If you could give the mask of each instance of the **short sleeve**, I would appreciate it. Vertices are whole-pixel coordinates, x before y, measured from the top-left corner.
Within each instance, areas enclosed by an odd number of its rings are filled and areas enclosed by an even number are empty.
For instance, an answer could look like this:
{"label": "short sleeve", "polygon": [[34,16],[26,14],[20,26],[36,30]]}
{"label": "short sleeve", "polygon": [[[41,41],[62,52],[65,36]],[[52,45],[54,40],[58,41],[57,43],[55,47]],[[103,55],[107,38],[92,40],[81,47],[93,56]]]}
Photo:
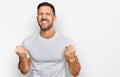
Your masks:
{"label": "short sleeve", "polygon": [[73,40],[72,39],[72,38],[66,36],[64,37],[65,43],[66,46],[72,45],[75,49],[75,44]]}
{"label": "short sleeve", "polygon": [[30,56],[28,46],[29,42],[28,44],[27,39],[25,39],[22,44],[22,46],[26,48],[28,52],[27,53],[27,58],[31,57]]}
{"label": "short sleeve", "polygon": [[74,41],[73,42],[72,38],[68,37],[64,37],[65,42],[65,46],[67,46],[72,45],[75,49],[75,55],[77,55],[76,52],[76,47]]}

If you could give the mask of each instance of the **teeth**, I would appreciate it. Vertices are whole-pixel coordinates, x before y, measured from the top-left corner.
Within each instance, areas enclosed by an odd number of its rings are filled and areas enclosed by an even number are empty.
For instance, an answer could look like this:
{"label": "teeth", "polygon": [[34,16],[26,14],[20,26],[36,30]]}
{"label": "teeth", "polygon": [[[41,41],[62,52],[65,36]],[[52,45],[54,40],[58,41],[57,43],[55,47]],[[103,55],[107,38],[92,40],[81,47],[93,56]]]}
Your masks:
{"label": "teeth", "polygon": [[42,23],[47,23],[47,21],[42,21]]}

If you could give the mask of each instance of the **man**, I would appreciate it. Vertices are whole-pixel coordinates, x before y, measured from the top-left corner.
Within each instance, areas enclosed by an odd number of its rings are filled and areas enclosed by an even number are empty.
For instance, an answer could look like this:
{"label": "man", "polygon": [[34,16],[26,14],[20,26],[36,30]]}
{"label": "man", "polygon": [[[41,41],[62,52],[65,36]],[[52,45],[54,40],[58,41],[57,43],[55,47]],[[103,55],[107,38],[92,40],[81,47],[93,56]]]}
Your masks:
{"label": "man", "polygon": [[40,31],[38,34],[35,34],[28,37],[23,41],[23,45],[21,46],[17,46],[16,48],[16,52],[19,57],[19,62],[18,67],[21,72],[21,73],[26,74],[29,70],[31,64],[32,69],[33,77],[66,77],[66,67],[68,62],[68,64],[70,73],[75,77],[79,74],[80,68],[81,68],[80,65],[79,61],[76,55],[75,54],[75,50],[73,46],[73,41],[69,38],[63,35],[56,32],[55,31],[53,25],[56,19],[54,6],[51,4],[46,2],[42,2],[44,3],[39,4],[37,8],[37,20],[41,30]]}

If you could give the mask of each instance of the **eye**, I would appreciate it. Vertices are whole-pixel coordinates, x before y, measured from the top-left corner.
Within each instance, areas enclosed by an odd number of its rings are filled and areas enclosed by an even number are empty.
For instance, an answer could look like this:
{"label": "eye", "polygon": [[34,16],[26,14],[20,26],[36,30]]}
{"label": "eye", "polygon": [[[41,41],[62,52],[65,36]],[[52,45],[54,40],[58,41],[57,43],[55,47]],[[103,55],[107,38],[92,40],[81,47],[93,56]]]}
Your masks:
{"label": "eye", "polygon": [[40,16],[44,14],[42,13],[37,14]]}
{"label": "eye", "polygon": [[51,14],[50,13],[46,13],[46,15],[50,16]]}

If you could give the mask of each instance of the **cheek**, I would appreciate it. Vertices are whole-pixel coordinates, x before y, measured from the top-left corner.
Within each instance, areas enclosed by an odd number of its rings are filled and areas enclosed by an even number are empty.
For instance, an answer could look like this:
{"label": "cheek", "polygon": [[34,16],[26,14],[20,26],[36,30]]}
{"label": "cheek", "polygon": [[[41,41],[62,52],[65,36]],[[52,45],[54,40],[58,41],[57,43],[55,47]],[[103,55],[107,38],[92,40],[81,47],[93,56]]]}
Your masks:
{"label": "cheek", "polygon": [[41,21],[41,18],[39,16],[38,20]]}
{"label": "cheek", "polygon": [[40,21],[42,18],[41,16],[38,16],[37,19],[38,20]]}
{"label": "cheek", "polygon": [[54,22],[54,18],[50,18],[50,22]]}
{"label": "cheek", "polygon": [[41,19],[37,19],[38,23],[41,23]]}
{"label": "cheek", "polygon": [[48,19],[52,21],[54,18],[51,16],[47,16],[46,19]]}

